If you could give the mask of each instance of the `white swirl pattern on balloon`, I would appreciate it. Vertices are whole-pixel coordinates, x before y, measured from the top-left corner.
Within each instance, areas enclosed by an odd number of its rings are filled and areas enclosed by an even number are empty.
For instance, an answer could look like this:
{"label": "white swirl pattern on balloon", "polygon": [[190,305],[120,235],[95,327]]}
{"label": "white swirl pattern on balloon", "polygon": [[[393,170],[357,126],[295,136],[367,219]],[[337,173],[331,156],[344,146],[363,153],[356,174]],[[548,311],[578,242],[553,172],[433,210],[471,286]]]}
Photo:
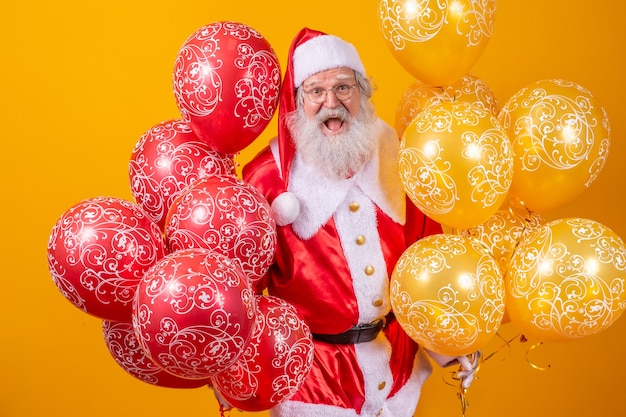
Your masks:
{"label": "white swirl pattern on balloon", "polygon": [[[525,241],[511,261],[511,273],[507,278],[507,296],[515,301],[514,316],[528,315],[529,324],[537,330],[536,335],[546,332],[567,339],[581,338],[594,334],[612,324],[622,313],[626,307],[625,287],[626,253],[623,245],[610,230],[595,221],[573,218],[554,221],[532,232]],[[567,225],[576,244],[588,248],[593,256],[578,250],[555,236],[552,227],[561,223]],[[522,305],[525,311],[519,311]]]}
{"label": "white swirl pattern on balloon", "polygon": [[425,150],[415,147],[406,148],[401,146],[399,164],[399,169],[406,192],[421,209],[427,211],[431,214],[443,214],[448,213],[453,209],[458,196],[455,179],[448,173],[452,165],[441,157],[441,147],[439,141],[433,140],[426,143]]}
{"label": "white swirl pattern on balloon", "polygon": [[174,375],[189,379],[199,379],[211,377],[230,366],[239,356],[244,346],[249,342],[256,313],[256,304],[252,290],[244,275],[233,261],[220,254],[204,249],[191,249],[170,254],[160,260],[145,276],[139,286],[132,319],[139,340],[145,352],[158,365]]}
{"label": "white swirl pattern on balloon", "polygon": [[[471,159],[479,156],[477,165],[468,171],[468,181],[472,188],[471,201],[477,202],[487,206],[492,206],[501,200],[501,195],[506,194],[511,184],[511,177],[508,164],[511,159],[511,150],[508,140],[502,140],[503,136],[500,129],[489,129],[479,134],[472,132],[466,132],[461,135],[462,141],[465,145],[462,154],[464,158]],[[494,118],[492,123],[497,123]]]}
{"label": "white swirl pattern on balloon", "polygon": [[[460,193],[460,189],[466,190],[469,184],[469,198],[474,203],[479,203],[486,207],[495,205],[508,190],[512,180],[510,162],[513,158],[509,140],[501,129],[498,121],[490,112],[475,105],[461,103],[450,109],[438,106],[424,110],[408,127],[418,134],[457,131],[462,147],[461,158],[467,161],[472,161],[472,166],[462,179],[448,173],[453,169],[449,156],[451,150],[443,148],[438,139],[428,140],[422,148],[407,146],[406,140],[402,139],[399,157],[399,168],[405,189],[414,203],[431,214],[448,213],[454,209]],[[479,125],[482,119],[488,119],[492,128],[477,132],[471,128]],[[456,126],[461,126],[467,130],[456,131]]]}
{"label": "white swirl pattern on balloon", "polygon": [[[274,55],[266,51],[259,51],[244,42],[250,39],[263,40],[262,35],[248,26],[232,22],[215,22],[192,34],[180,51],[174,66],[174,89],[181,114],[185,121],[190,121],[193,116],[207,116],[213,113],[225,95],[236,98],[232,116],[238,119],[242,119],[244,128],[254,127],[271,119],[275,110],[275,93],[267,94],[277,90],[280,83],[279,64]],[[224,63],[219,52],[221,48],[229,47],[219,43],[221,33],[238,40],[237,55],[232,63]],[[232,87],[232,91],[225,91],[223,77],[229,77],[228,73],[222,73],[221,68],[229,69],[231,65],[238,69],[245,70],[248,75],[235,83]],[[194,39],[198,42],[189,42]]]}
{"label": "white swirl pattern on balloon", "polygon": [[[133,203],[112,197],[96,197],[81,202],[68,209],[54,226],[49,239],[48,248],[48,264],[53,279],[57,287],[68,300],[81,310],[103,318],[121,319],[116,310],[130,310],[136,287],[146,270],[154,264],[166,252],[161,232],[156,224],[148,217],[146,213]],[[107,306],[111,306],[111,317],[101,316],[108,314]]]}
{"label": "white swirl pattern on balloon", "polygon": [[[274,54],[267,51],[257,51],[245,44],[239,47],[240,58],[235,61],[236,67],[247,72],[249,77],[238,81],[235,85],[234,89],[236,96],[239,100],[234,109],[234,114],[244,120],[243,128],[253,127],[266,122],[272,118],[276,108],[273,104],[275,100],[275,91],[280,82],[280,73],[268,69],[276,70],[278,66]],[[256,80],[255,84],[249,80]]]}
{"label": "white swirl pattern on balloon", "polygon": [[279,298],[271,296],[257,296],[257,303],[260,312],[256,317],[256,326],[250,342],[246,347],[243,354],[231,367],[214,378],[213,383],[231,404],[245,411],[258,411],[270,408],[290,398],[302,385],[312,366],[314,350],[310,330],[293,305]]}
{"label": "white swirl pattern on balloon", "polygon": [[113,358],[119,366],[132,376],[146,383],[162,387],[183,388],[197,388],[209,383],[209,380],[187,379],[179,378],[159,367],[147,356],[135,334],[134,329],[131,323],[103,320],[102,326],[103,334],[107,347]]}
{"label": "white swirl pattern on balloon", "polygon": [[513,252],[519,243],[534,230],[541,226],[541,216],[537,213],[528,212],[523,216],[510,209],[502,209],[497,212],[484,223],[473,228],[459,230],[459,234],[468,238],[476,239],[485,245],[490,250],[504,275],[506,271]]}
{"label": "white swirl pattern on balloon", "polygon": [[259,280],[267,271],[273,262],[276,239],[275,221],[272,216],[270,207],[265,198],[253,187],[244,181],[234,176],[218,176],[199,180],[181,193],[172,206],[166,227],[168,246],[171,251],[187,248],[207,248],[215,250],[239,262],[242,268],[253,282]]}
{"label": "white swirl pattern on balloon", "polygon": [[[442,234],[429,236],[427,246],[415,246],[403,254],[396,265],[390,291],[393,306],[399,321],[410,336],[419,343],[427,343],[427,348],[437,351],[441,348],[459,350],[470,348],[479,336],[495,333],[499,327],[504,313],[504,288],[501,274],[493,258],[480,243],[460,236]],[[404,280],[421,281],[438,288],[436,295],[433,299],[404,289],[412,286]],[[468,249],[474,253],[480,255],[477,261],[475,270],[462,270],[453,258],[468,256]],[[459,271],[458,281],[436,286],[437,275],[455,269]]]}
{"label": "white swirl pattern on balloon", "polygon": [[198,179],[213,175],[225,175],[234,173],[234,163],[231,158],[222,155],[212,149],[205,143],[196,138],[188,124],[180,120],[171,120],[155,125],[142,135],[133,149],[129,166],[129,176],[132,193],[137,203],[163,228],[168,210],[176,196],[186,187]]}
{"label": "white swirl pattern on balloon", "polygon": [[[511,140],[515,142],[529,140],[528,144],[515,148],[525,151],[517,156],[522,170],[534,171],[543,165],[559,170],[567,170],[590,158],[594,158],[586,187],[597,177],[600,170],[604,167],[609,147],[609,137],[596,138],[593,129],[601,124],[608,130],[608,117],[602,108],[603,119],[598,121],[591,112],[594,108],[589,91],[580,85],[564,80],[551,80],[556,85],[572,90],[579,90],[581,94],[572,98],[561,94],[551,94],[541,87],[532,88],[529,93],[528,88],[521,89],[516,95],[511,97],[505,106],[503,120],[511,122],[507,115],[520,107],[527,110],[528,115],[516,120]],[[596,156],[593,152],[595,143],[599,143],[600,151]],[[530,98],[519,100],[520,96],[530,96]]]}
{"label": "white swirl pattern on balloon", "polygon": [[493,16],[495,12],[495,2],[487,0],[472,0],[465,2],[468,8],[458,7],[456,1],[438,0],[434,1],[430,0],[382,0],[379,5],[379,22],[386,40],[397,50],[403,50],[407,42],[424,42],[436,36],[449,19],[450,14],[456,14],[457,26],[456,30],[459,35],[466,34],[468,48],[479,44],[486,38],[490,38],[493,32]]}

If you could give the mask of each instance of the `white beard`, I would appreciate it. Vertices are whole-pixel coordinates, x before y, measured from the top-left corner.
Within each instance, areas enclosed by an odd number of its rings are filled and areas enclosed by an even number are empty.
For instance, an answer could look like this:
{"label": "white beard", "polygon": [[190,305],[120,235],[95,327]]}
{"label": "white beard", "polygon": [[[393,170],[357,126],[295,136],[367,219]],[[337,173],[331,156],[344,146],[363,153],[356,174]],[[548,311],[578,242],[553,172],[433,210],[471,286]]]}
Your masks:
{"label": "white beard", "polygon": [[[288,120],[289,128],[295,143],[296,148],[303,162],[320,170],[325,176],[335,179],[346,179],[358,172],[374,157],[376,148],[376,131],[375,126],[377,119],[371,103],[361,107],[359,115],[355,118],[350,115],[346,108],[342,106],[332,109],[322,107],[313,119],[308,119],[301,108],[290,114]],[[330,118],[337,118],[348,124],[348,129],[343,133],[331,136],[326,136],[319,127]]]}

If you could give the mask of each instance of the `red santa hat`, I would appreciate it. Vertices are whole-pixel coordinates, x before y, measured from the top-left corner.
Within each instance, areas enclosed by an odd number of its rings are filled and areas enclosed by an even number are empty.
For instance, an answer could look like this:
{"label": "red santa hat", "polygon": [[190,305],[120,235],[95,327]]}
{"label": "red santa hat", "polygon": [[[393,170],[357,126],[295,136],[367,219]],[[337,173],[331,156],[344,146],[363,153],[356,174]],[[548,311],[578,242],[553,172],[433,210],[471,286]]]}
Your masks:
{"label": "red santa hat", "polygon": [[344,67],[349,68],[365,76],[365,70],[355,47],[351,44],[335,36],[304,27],[296,36],[290,46],[286,69],[283,81],[280,99],[278,125],[278,140],[281,169],[285,192],[278,196],[272,204],[272,208],[280,225],[290,224],[298,215],[299,207],[296,197],[287,191],[291,164],[295,151],[295,146],[286,122],[286,115],[296,110],[295,90],[301,85],[304,80],[317,73],[325,70]]}
{"label": "red santa hat", "polygon": [[365,70],[355,46],[335,36],[307,28],[303,28],[294,39],[290,47],[280,100],[278,127],[279,149],[281,164],[281,170],[286,190],[288,183],[289,171],[295,150],[295,146],[286,123],[286,115],[296,110],[295,90],[309,77],[319,72],[330,69],[344,67],[349,68],[365,76]]}

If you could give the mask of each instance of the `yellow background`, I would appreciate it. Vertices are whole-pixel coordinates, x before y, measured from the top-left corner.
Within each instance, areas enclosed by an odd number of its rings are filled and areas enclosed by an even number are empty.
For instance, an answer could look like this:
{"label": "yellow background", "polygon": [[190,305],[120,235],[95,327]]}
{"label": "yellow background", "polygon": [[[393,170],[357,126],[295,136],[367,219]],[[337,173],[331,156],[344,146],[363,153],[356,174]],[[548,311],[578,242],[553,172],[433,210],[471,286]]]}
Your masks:
{"label": "yellow background", "polygon": [[[218,416],[217,405],[207,389],[179,390],[154,387],[128,376],[110,357],[101,335],[100,321],[79,311],[61,296],[51,280],[46,263],[46,245],[51,228],[62,213],[77,201],[98,195],[131,199],[126,170],[132,147],[145,130],[163,120],[179,117],[172,93],[171,73],[177,52],[187,36],[200,27],[217,20],[237,20],[258,29],[274,47],[283,65],[291,38],[304,25],[345,37],[357,46],[368,71],[379,87],[375,100],[381,116],[393,124],[396,103],[413,80],[394,60],[379,32],[376,13],[378,0],[261,1],[257,0],[194,1],[190,0],[4,1],[0,17],[0,107],[2,151],[0,269],[2,288],[0,307],[0,417],[35,416]],[[626,238],[623,199],[626,175],[624,56],[626,2],[604,0],[499,0],[494,34],[477,64],[470,70],[490,85],[501,105],[516,91],[529,83],[548,78],[564,78],[586,86],[607,110],[612,126],[612,144],[607,165],[596,183],[576,200],[547,214],[543,218],[584,217],[599,221]],[[604,332],[581,340],[531,349],[532,343],[515,342],[482,365],[478,379],[469,390],[469,416],[626,416],[625,387],[626,317]],[[448,375],[438,370],[425,386],[418,413],[421,417],[462,416],[455,388],[443,382]],[[237,158],[242,164],[274,135],[274,121],[265,133]],[[502,327],[503,337],[515,337],[515,328]],[[550,370],[539,371],[530,365],[550,366]],[[498,343],[486,350],[496,351]]]}

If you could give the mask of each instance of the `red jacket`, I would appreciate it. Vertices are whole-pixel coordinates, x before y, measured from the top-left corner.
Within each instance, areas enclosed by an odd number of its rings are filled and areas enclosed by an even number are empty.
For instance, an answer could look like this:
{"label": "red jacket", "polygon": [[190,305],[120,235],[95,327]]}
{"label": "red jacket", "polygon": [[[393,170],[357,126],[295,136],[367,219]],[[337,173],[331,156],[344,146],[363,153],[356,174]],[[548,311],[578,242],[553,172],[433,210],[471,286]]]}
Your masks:
{"label": "red jacket", "polygon": [[[387,316],[391,309],[389,298],[389,279],[396,262],[407,247],[421,237],[441,232],[441,226],[421,213],[406,197],[398,174],[397,159],[398,140],[391,128],[381,122],[377,157],[360,173],[346,181],[332,181],[322,177],[295,157],[290,174],[289,191],[296,195],[300,203],[300,215],[293,224],[277,227],[278,241],[275,262],[265,278],[257,283],[259,293],[267,287],[269,293],[289,301],[300,311],[313,333],[333,334],[340,333],[356,325]],[[316,342],[315,364],[304,386],[288,404],[279,406],[304,416],[310,413],[332,416],[341,415],[334,407],[342,409],[349,415],[359,415],[367,409],[391,410],[394,406],[388,401],[412,380],[421,380],[429,371],[429,364],[422,359],[423,371],[418,379],[418,370],[413,367],[418,347],[393,320],[384,330],[381,343],[392,348],[382,356],[376,353],[374,342],[342,346]],[[278,154],[275,143],[260,153],[244,167],[243,178],[258,189],[271,202],[285,190],[277,162]],[[388,411],[387,415],[411,416],[419,394],[419,383],[408,399],[395,398],[400,414]],[[332,406],[320,410],[319,403]]]}

